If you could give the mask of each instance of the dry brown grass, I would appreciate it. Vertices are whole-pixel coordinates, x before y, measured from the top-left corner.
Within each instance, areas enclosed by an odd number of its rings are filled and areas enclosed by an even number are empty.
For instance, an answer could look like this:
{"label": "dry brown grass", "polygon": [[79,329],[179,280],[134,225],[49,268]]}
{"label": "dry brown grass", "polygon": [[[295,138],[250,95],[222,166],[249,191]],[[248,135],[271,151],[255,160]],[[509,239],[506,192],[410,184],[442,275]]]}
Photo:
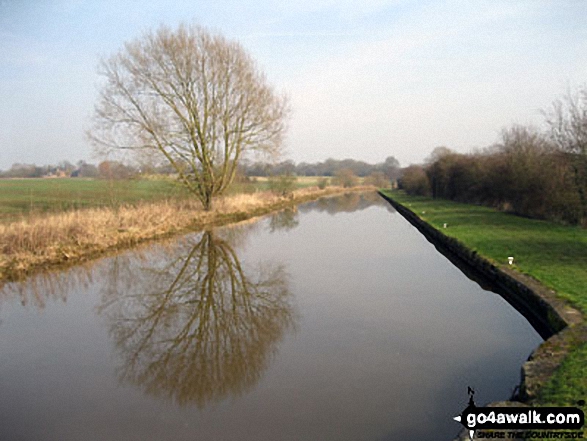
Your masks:
{"label": "dry brown grass", "polygon": [[[190,200],[157,202],[134,206],[123,206],[116,209],[106,208],[90,209],[39,216],[33,216],[21,221],[0,225],[0,280],[19,278],[37,269],[70,262],[77,262],[94,257],[106,251],[128,247],[137,243],[181,232],[200,229],[209,225],[222,224],[258,216],[280,208],[320,197],[349,191],[340,187],[331,187],[321,190],[315,187],[296,190],[290,198],[280,197],[269,192],[233,195],[217,200],[213,211],[204,212],[200,203]],[[363,191],[373,187],[356,187],[350,191]]]}

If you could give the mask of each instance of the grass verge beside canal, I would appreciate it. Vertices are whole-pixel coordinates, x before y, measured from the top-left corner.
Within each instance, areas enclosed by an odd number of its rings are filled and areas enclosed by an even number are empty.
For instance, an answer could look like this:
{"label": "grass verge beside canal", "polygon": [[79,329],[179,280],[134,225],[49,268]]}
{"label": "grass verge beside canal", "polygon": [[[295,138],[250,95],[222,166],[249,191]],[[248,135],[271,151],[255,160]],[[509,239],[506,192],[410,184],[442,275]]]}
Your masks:
{"label": "grass verge beside canal", "polygon": [[[508,265],[508,256],[514,257],[514,269],[539,281],[587,315],[587,230],[576,227],[565,226],[549,222],[525,218],[484,207],[416,196],[409,196],[400,191],[383,192],[412,211],[425,221],[448,236],[454,238],[498,266]],[[549,382],[542,388],[538,399],[541,404],[576,405],[577,400],[587,397],[587,346],[583,337],[575,341],[564,361]]]}
{"label": "grass verge beside canal", "polygon": [[354,188],[330,187],[321,190],[314,187],[295,190],[290,197],[281,197],[269,192],[259,192],[251,194],[237,194],[216,199],[213,211],[206,212],[193,198],[177,199],[111,207],[93,208],[30,216],[19,221],[0,223],[0,285],[3,280],[14,280],[27,275],[36,270],[64,264],[72,264],[92,258],[111,250],[126,248],[138,243],[179,233],[198,230],[208,226],[219,225],[240,221],[321,197],[355,191],[375,190],[372,186]]}

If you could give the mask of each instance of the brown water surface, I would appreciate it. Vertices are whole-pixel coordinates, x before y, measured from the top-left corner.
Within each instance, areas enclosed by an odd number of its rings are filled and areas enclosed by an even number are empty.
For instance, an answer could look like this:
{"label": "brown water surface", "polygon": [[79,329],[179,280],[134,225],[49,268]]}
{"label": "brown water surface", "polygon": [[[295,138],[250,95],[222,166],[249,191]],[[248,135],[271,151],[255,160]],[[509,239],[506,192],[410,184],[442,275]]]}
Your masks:
{"label": "brown water surface", "polygon": [[467,386],[475,387],[477,404],[508,398],[519,379],[521,365],[541,338],[526,320],[500,296],[485,290],[464,275],[377,195],[351,195],[321,200],[253,222],[192,235],[144,247],[63,272],[40,275],[22,283],[6,285],[0,293],[0,440],[174,440],[337,440],[449,440],[461,427],[451,419],[467,405]]}

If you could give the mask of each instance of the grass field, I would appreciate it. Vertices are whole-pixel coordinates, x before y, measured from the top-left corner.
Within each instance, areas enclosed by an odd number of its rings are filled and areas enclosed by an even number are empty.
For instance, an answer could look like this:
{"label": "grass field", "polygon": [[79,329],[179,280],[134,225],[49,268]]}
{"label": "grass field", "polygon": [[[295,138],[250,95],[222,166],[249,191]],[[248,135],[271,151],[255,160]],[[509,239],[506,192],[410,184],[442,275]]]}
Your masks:
{"label": "grass field", "polygon": [[[87,208],[114,207],[123,204],[135,204],[139,202],[144,202],[191,197],[182,187],[174,181],[161,179],[125,180],[115,181],[78,178],[64,178],[46,179],[6,179],[0,180],[0,221],[13,220],[31,213],[56,212]],[[269,189],[269,183],[267,178],[256,178],[250,183],[234,184],[229,190],[228,194],[242,193],[251,193],[256,191]],[[317,185],[319,177],[297,177],[296,187],[301,188]]]}
{"label": "grass field", "polygon": [[13,219],[25,214],[36,213],[65,211],[75,209],[109,207],[124,204],[133,204],[138,202],[159,200],[182,197],[186,197],[186,192],[175,183],[165,180],[136,180],[114,181],[77,178],[64,178],[46,179],[10,179],[0,180],[0,220]]}
{"label": "grass field", "polygon": [[[508,256],[514,256],[516,269],[533,277],[552,289],[560,296],[568,300],[587,315],[587,230],[577,227],[565,226],[549,222],[525,218],[501,212],[485,207],[457,203],[450,201],[405,195],[401,192],[389,192],[391,197],[413,211],[424,220],[449,236],[454,237],[471,249],[475,250],[481,255],[499,264],[506,264]],[[587,396],[587,346],[578,347],[567,359],[549,385],[545,387],[541,398],[543,402],[562,404],[573,404],[577,400]],[[443,223],[447,223],[447,229],[443,228]]]}
{"label": "grass field", "polygon": [[262,191],[249,194],[243,193],[219,197],[210,211],[204,210],[201,203],[193,198],[153,200],[135,204],[122,204],[116,207],[101,207],[62,211],[29,216],[22,216],[20,220],[0,222],[0,287],[4,281],[22,278],[37,270],[44,270],[64,264],[71,265],[100,255],[106,252],[131,247],[138,243],[190,231],[196,231],[207,227],[241,221],[322,197],[354,191],[374,191],[374,187],[363,186],[350,189],[338,186],[332,186],[321,190],[315,187],[295,189],[288,195],[272,192]]}

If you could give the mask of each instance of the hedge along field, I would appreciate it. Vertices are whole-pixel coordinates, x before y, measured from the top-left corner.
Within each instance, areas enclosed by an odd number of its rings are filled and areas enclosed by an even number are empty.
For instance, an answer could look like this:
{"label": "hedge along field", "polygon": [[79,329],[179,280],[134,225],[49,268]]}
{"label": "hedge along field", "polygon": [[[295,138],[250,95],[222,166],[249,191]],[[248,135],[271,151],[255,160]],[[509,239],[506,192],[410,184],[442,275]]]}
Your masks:
{"label": "hedge along field", "polygon": [[[456,238],[466,246],[499,265],[507,265],[509,255],[514,257],[514,268],[520,272],[530,275],[552,289],[561,297],[568,300],[587,316],[587,230],[579,227],[566,226],[551,222],[531,219],[501,212],[490,208],[419,196],[411,196],[399,191],[387,192],[393,199],[409,208],[424,220],[448,236]],[[563,405],[575,405],[576,401],[587,396],[587,345],[582,344],[577,347],[565,361],[549,385],[545,387],[540,398],[541,402]],[[446,222],[447,228],[442,228]]]}
{"label": "hedge along field", "polygon": [[78,178],[30,178],[28,179],[8,179],[0,180],[0,220],[11,220],[30,213],[56,212],[87,208],[112,207],[122,204],[134,204],[139,202],[161,200],[173,198],[183,198],[187,196],[186,191],[172,181],[166,180],[101,180]]}

